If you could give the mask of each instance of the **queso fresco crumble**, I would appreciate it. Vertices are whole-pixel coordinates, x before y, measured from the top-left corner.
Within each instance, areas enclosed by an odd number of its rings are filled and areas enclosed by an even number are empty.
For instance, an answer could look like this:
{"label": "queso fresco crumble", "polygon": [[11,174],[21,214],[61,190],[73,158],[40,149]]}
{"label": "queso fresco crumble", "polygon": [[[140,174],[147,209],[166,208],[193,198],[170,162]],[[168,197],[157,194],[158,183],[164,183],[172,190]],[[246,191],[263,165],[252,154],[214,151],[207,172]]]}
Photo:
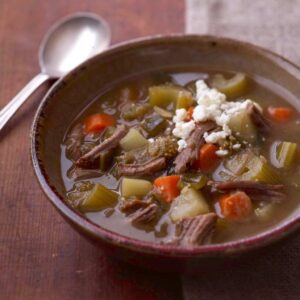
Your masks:
{"label": "queso fresco crumble", "polygon": [[[209,88],[207,84],[202,80],[198,80],[196,83],[196,98],[197,104],[194,109],[191,121],[186,122],[187,110],[183,108],[176,110],[176,114],[173,118],[173,120],[175,127],[172,132],[175,137],[180,138],[178,142],[178,150],[179,152],[186,148],[187,144],[186,140],[194,129],[196,122],[214,121],[218,125],[220,126],[220,130],[210,133],[204,132],[204,138],[207,143],[211,143],[222,144],[226,138],[230,136],[232,132],[230,125],[233,119],[235,119],[237,115],[245,113],[252,104],[257,105],[261,109],[256,103],[248,99],[237,102],[232,102],[226,101],[226,95],[213,88]],[[219,156],[226,156],[230,152],[225,149],[220,149],[215,153]],[[232,149],[238,150],[242,145],[238,142],[232,145]]]}

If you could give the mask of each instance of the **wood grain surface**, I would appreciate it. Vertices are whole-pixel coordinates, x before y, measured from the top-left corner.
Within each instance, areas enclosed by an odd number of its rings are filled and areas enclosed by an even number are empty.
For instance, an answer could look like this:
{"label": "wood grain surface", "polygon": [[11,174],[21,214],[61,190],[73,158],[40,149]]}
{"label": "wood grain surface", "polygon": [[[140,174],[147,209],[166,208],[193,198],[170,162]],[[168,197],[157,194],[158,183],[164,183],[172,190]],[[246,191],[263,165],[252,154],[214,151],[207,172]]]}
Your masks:
{"label": "wood grain surface", "polygon": [[[81,238],[66,224],[42,194],[32,170],[29,152],[30,139],[29,132],[34,113],[43,95],[50,85],[44,86],[32,96],[0,134],[0,299],[126,299],[182,299],[180,278],[174,275],[163,275],[142,270],[111,260]],[[141,36],[163,33],[180,32],[184,31],[184,0],[108,0],[56,0],[50,1],[28,0],[0,0],[0,107],[4,106],[39,70],[37,59],[38,46],[44,34],[52,23],[68,14],[79,11],[88,11],[96,13],[106,18],[112,27],[113,43]]]}

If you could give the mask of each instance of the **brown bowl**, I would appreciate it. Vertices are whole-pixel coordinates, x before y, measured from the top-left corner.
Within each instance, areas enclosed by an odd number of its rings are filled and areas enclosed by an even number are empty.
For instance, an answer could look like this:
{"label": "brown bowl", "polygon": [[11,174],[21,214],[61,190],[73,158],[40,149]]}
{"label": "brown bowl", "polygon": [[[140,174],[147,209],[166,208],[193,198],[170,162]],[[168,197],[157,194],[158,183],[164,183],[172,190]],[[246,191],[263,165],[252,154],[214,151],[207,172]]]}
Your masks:
{"label": "brown bowl", "polygon": [[[45,96],[35,116],[32,129],[32,160],[34,169],[41,187],[51,202],[63,217],[81,234],[113,255],[135,264],[167,271],[176,270],[201,270],[203,265],[213,261],[218,263],[223,260],[252,249],[261,247],[280,239],[300,226],[300,208],[275,227],[262,233],[236,241],[192,248],[182,248],[175,246],[146,242],[123,236],[108,230],[88,220],[81,214],[69,206],[64,200],[65,191],[60,172],[60,144],[70,123],[95,96],[111,87],[117,82],[129,76],[150,70],[178,66],[203,66],[215,69],[228,70],[236,70],[264,78],[276,84],[295,99],[300,99],[300,69],[289,61],[271,52],[246,43],[220,37],[189,35],[178,35],[174,36],[163,36],[146,38],[128,42],[115,46],[84,63],[58,81]],[[299,101],[295,100],[295,105],[300,105]]]}

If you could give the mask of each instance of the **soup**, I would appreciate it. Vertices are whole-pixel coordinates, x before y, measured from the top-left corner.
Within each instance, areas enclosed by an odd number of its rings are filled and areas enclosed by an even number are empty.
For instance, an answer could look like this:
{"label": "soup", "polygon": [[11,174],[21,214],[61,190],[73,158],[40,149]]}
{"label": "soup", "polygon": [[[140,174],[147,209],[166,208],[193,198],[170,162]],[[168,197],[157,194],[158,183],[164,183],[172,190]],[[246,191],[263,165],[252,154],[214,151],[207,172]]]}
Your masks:
{"label": "soup", "polygon": [[183,247],[198,246],[209,243],[221,243],[247,237],[264,231],[280,222],[292,212],[298,204],[300,177],[298,146],[300,123],[298,112],[288,101],[275,93],[274,87],[266,85],[264,80],[238,73],[207,71],[166,70],[143,74],[129,79],[117,85],[93,101],[71,125],[61,145],[61,169],[66,191],[66,202],[92,221],[107,229],[129,237],[152,242],[178,245]]}

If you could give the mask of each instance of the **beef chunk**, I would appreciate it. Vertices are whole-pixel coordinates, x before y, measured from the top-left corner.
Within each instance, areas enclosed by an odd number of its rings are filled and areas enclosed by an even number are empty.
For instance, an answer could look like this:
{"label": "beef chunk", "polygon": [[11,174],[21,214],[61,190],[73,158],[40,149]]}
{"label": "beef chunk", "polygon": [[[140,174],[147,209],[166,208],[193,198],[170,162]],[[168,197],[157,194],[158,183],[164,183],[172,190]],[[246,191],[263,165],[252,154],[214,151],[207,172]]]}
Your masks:
{"label": "beef chunk", "polygon": [[146,207],[140,210],[137,210],[133,215],[132,213],[131,220],[132,224],[137,225],[143,225],[151,223],[157,219],[158,215],[159,208],[157,204],[155,203],[153,203],[146,206]]}
{"label": "beef chunk", "polygon": [[121,176],[137,176],[150,175],[155,172],[159,171],[165,168],[166,166],[166,160],[164,157],[160,157],[148,161],[148,162],[141,164],[131,163],[133,164],[127,164],[119,163],[118,166],[118,174]]}
{"label": "beef chunk", "polygon": [[108,138],[104,140],[104,141],[82,156],[76,161],[76,166],[79,167],[84,168],[88,168],[92,165],[94,164],[95,160],[99,158],[101,152],[110,150],[118,146],[119,143],[122,138],[126,135],[128,131],[126,127],[123,125],[117,127],[114,133]]}
{"label": "beef chunk", "polygon": [[175,166],[175,172],[177,173],[181,173],[185,172],[188,167],[196,160],[198,159],[199,151],[200,147],[205,143],[203,136],[205,132],[208,132],[216,128],[216,124],[212,122],[208,122],[204,123],[198,124],[190,136],[187,141],[187,146],[176,158],[174,162]]}
{"label": "beef chunk", "polygon": [[219,182],[209,181],[208,184],[209,185],[217,189],[217,190],[224,191],[241,190],[247,193],[249,197],[253,200],[262,201],[269,201],[280,202],[286,199],[285,187],[281,184],[269,184],[260,182],[252,181],[231,181]]}
{"label": "beef chunk", "polygon": [[257,106],[253,104],[249,106],[248,110],[250,114],[250,117],[253,123],[257,128],[260,134],[264,136],[268,136],[270,132],[271,128],[271,126],[269,122],[263,115],[257,107]]}
{"label": "beef chunk", "polygon": [[217,215],[214,213],[206,213],[208,214],[201,215],[191,218],[186,218],[181,221],[177,224],[176,233],[175,243],[185,246],[192,246],[201,245],[207,242],[211,236],[215,227],[217,219]]}

